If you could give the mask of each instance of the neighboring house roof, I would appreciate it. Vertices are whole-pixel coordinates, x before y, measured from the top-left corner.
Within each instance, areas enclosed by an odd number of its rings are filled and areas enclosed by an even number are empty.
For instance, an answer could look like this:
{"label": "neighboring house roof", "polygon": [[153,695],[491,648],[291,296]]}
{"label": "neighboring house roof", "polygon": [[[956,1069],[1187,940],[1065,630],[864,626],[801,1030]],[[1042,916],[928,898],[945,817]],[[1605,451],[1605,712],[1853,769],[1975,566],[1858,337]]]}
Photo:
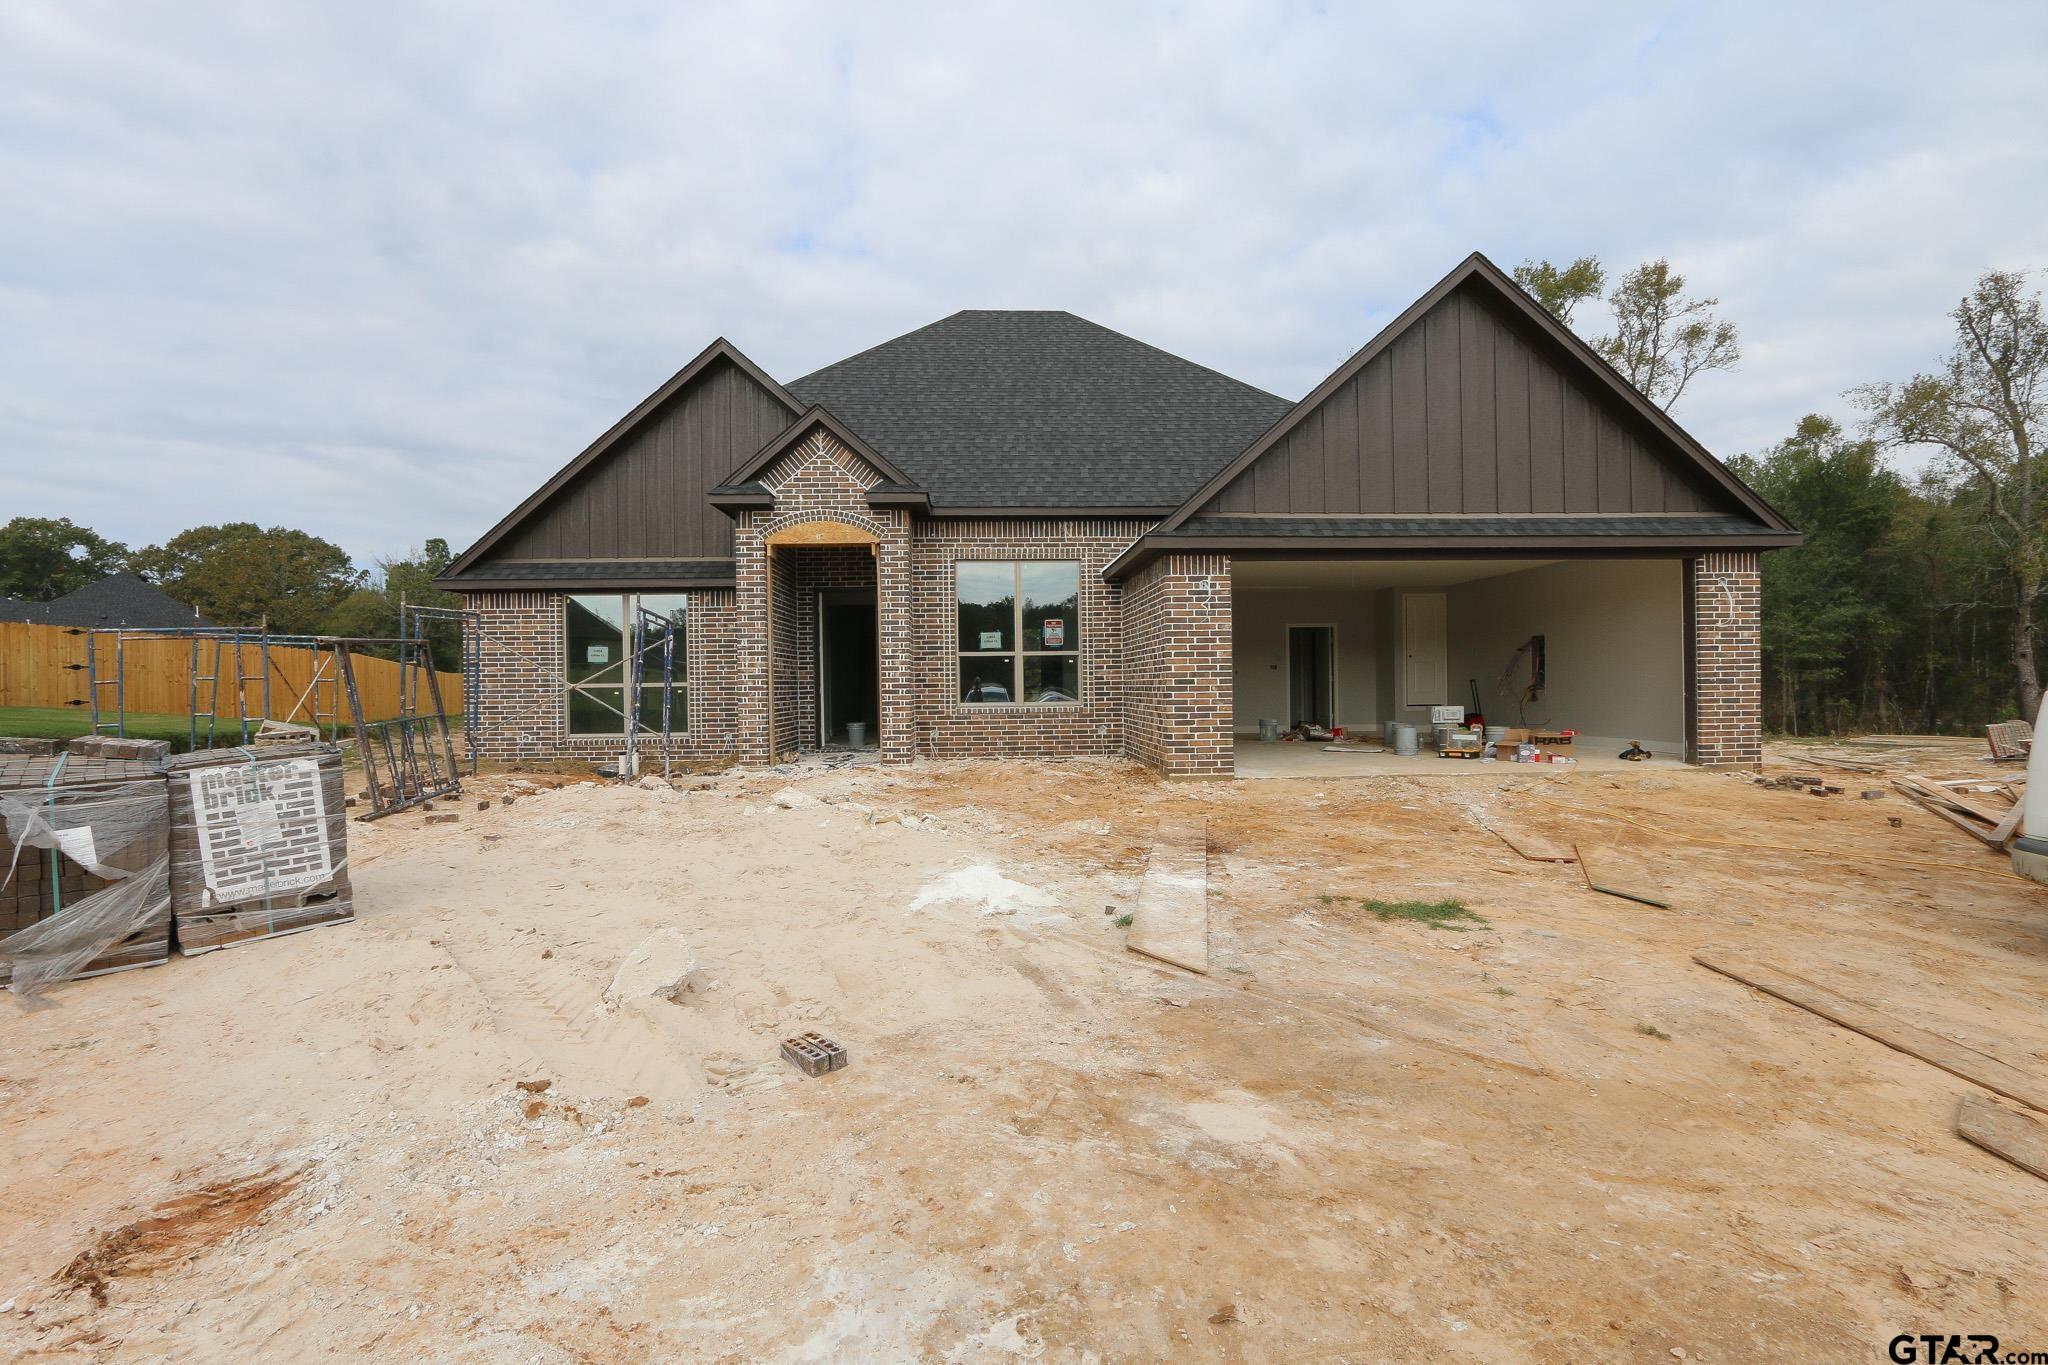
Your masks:
{"label": "neighboring house roof", "polygon": [[[0,620],[12,620],[85,629],[116,627],[171,629],[209,626],[191,606],[177,601],[133,572],[118,572],[46,603],[25,603],[13,600],[0,600]],[[26,609],[22,615],[13,614],[16,608]]]}
{"label": "neighboring house roof", "polygon": [[934,510],[1051,508],[1136,510],[1169,508],[1293,407],[1287,400],[1066,312],[966,310],[889,341],[788,384],[789,391],[805,404],[821,405],[928,492]]}

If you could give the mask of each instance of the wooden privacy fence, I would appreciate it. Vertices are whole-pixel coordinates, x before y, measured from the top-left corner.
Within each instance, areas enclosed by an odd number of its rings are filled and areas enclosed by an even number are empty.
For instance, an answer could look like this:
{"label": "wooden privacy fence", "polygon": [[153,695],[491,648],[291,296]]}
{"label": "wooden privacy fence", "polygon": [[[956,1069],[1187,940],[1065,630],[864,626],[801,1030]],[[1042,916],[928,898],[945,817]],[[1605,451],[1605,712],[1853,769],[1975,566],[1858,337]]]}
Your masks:
{"label": "wooden privacy fence", "polygon": [[[0,706],[67,708],[90,714],[86,632],[66,627],[0,621]],[[185,638],[128,635],[124,644],[123,708],[126,714],[186,715],[191,709],[192,642]],[[333,708],[333,661],[324,650],[273,645],[269,649],[270,717],[312,723],[314,674],[325,659],[318,705],[324,711]],[[395,662],[357,652],[355,671],[366,720],[392,719],[400,714],[400,668]],[[263,651],[254,644],[241,645],[247,715],[259,719],[263,714]],[[240,713],[235,703],[235,647],[224,644],[219,649],[219,702],[213,708],[224,723]],[[452,717],[464,709],[463,679],[459,672],[438,673],[442,704]],[[113,636],[102,634],[96,666],[101,679],[113,678],[115,665]],[[200,673],[203,680],[214,671],[214,642],[200,643]],[[102,688],[103,718],[111,720],[114,688]],[[212,684],[202,681],[200,709],[211,706]]]}

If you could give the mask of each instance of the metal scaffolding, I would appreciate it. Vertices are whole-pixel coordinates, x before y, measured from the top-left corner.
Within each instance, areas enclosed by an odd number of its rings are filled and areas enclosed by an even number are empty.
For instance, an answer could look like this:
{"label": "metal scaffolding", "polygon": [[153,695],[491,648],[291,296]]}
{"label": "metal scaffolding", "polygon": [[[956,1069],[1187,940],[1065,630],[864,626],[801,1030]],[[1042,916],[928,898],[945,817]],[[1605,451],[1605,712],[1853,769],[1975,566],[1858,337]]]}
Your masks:
{"label": "metal scaffolding", "polygon": [[[629,675],[624,697],[628,710],[625,759],[621,766],[620,778],[630,780],[638,775],[641,734],[658,735],[665,778],[672,776],[673,700],[674,669],[678,623],[674,614],[656,613],[635,603],[635,619],[629,624]],[[659,728],[648,725],[642,699],[651,655],[658,655],[660,676]]]}
{"label": "metal scaffolding", "polygon": [[[222,722],[233,721],[238,743],[247,743],[264,718],[311,724],[333,739],[341,731],[341,688],[328,637],[298,634],[279,635],[260,627],[94,628],[86,632],[87,693],[93,734],[125,735],[128,645],[182,640],[188,644],[188,748],[197,749],[218,744]],[[271,656],[273,647],[309,650],[316,655],[312,679],[285,716],[273,716],[273,678],[286,682]],[[249,653],[255,651],[253,672]]]}
{"label": "metal scaffolding", "polygon": [[[429,606],[406,603],[400,599],[400,640],[426,641],[431,623],[438,621],[455,621],[461,627],[460,668],[464,686],[464,705],[462,724],[468,773],[473,776],[477,772],[481,745],[480,724],[480,706],[483,690],[481,659],[482,637],[480,612],[472,609]],[[409,676],[409,672],[401,675],[402,686]]]}
{"label": "metal scaffolding", "polygon": [[[193,749],[215,746],[231,721],[236,743],[247,745],[265,719],[312,725],[333,742],[351,728],[364,765],[371,810],[359,818],[370,819],[460,791],[460,773],[423,618],[436,617],[447,609],[412,608],[406,635],[398,640],[273,633],[262,627],[98,628],[86,632],[87,697],[93,734],[126,735],[128,646],[144,642],[185,641],[188,647],[188,744]],[[365,713],[354,665],[356,653],[373,648],[394,653],[398,669],[399,715],[372,722]],[[295,695],[272,650],[282,648],[304,650],[314,656],[309,681]],[[293,703],[282,716],[274,715],[273,680],[284,683]],[[466,645],[465,685],[477,674],[477,661]],[[468,728],[472,774],[475,770],[476,735]],[[466,719],[473,723],[475,706],[465,706]]]}

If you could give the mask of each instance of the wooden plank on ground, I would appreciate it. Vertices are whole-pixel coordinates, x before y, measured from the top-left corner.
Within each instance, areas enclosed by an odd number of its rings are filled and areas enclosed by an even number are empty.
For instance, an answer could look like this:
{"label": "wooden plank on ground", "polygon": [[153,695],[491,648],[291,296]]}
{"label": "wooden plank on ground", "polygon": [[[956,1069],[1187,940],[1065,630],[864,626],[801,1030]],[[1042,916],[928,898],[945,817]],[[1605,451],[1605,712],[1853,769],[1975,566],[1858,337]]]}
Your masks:
{"label": "wooden plank on ground", "polygon": [[1613,849],[1594,847],[1591,861],[1586,846],[1574,843],[1573,850],[1589,888],[1598,892],[1661,908],[1671,908],[1663,889],[1645,869],[1631,865]]}
{"label": "wooden plank on ground", "polygon": [[1208,970],[1208,904],[1206,878],[1206,818],[1166,821],[1159,827],[1140,887],[1125,945],[1132,951],[1205,975]]}
{"label": "wooden plank on ground", "polygon": [[1972,1093],[1964,1097],[1957,1116],[1956,1129],[1959,1136],[2041,1178],[2048,1179],[2048,1125],[2023,1112],[2010,1109],[1984,1096]]}
{"label": "wooden plank on ground", "polygon": [[1567,848],[1519,827],[1502,823],[1482,826],[1498,837],[1522,858],[1532,861],[1568,863],[1577,861],[1575,854]]}
{"label": "wooden plank on ground", "polygon": [[2001,1059],[1924,1028],[1902,1021],[1870,1005],[1840,995],[1811,981],[1759,962],[1712,953],[1697,953],[1694,962],[1760,990],[1984,1088],[2048,1113],[2048,1082]]}

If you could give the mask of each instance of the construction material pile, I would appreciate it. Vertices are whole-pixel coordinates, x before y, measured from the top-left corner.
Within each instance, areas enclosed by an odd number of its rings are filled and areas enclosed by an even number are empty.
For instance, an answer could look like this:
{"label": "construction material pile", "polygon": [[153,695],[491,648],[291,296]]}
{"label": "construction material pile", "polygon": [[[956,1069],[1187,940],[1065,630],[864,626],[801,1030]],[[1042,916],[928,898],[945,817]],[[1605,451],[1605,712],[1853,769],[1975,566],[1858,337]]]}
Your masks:
{"label": "construction material pile", "polygon": [[18,995],[31,996],[68,979],[165,962],[170,950],[169,833],[168,796],[163,778],[148,763],[62,753],[54,755],[0,755],[0,928],[10,932],[0,940],[0,975]]}
{"label": "construction material pile", "polygon": [[1910,773],[1893,781],[1893,787],[1909,800],[1954,825],[1997,852],[2006,850],[2018,832],[2022,814],[2025,779],[1940,779]]}
{"label": "construction material pile", "polygon": [[170,878],[178,951],[186,955],[353,919],[352,895],[347,873],[347,829],[340,753],[333,745],[302,739],[237,749],[201,751],[167,760],[162,766],[170,780]]}

